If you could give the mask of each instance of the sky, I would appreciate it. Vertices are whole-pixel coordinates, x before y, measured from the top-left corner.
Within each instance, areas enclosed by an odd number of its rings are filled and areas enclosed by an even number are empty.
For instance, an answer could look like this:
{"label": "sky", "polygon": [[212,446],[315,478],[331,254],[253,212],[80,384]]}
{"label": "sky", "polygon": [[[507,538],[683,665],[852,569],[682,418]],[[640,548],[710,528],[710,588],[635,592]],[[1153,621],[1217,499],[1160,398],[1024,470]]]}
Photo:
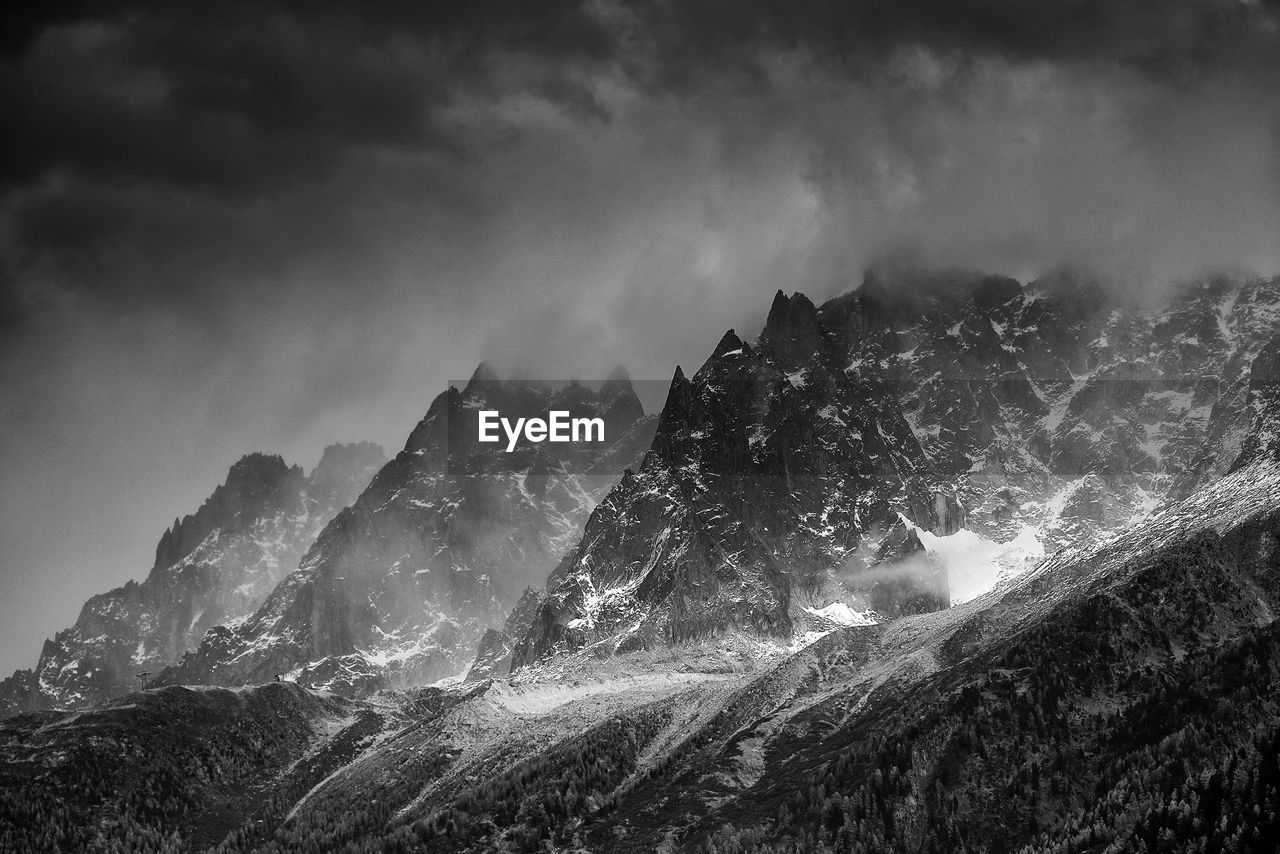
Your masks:
{"label": "sky", "polygon": [[557,0],[402,4],[233,0],[216,4],[61,0],[8,6],[0,24],[0,437],[0,672],[34,664],[43,638],[72,623],[87,596],[145,575],[167,522],[195,510],[241,454],[261,449],[311,467],[329,442],[372,439],[394,454],[436,393],[487,359],[508,375],[597,378],[622,363],[636,379],[667,380],[677,363],[696,370],[727,327],[754,336],[778,287],[820,300],[857,286],[864,270],[889,258],[1006,273],[1025,280],[1062,264],[1082,266],[1136,295],[1219,270],[1275,273],[1280,244],[1280,1],[1208,0],[1153,4],[1121,0],[888,0],[829,2]]}

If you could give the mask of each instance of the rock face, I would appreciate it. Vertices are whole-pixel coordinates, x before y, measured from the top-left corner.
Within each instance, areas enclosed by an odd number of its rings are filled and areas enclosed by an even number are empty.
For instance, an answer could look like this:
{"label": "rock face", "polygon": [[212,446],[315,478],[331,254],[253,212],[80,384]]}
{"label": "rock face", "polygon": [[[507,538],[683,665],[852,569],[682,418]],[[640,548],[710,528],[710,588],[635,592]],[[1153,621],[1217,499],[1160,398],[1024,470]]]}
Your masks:
{"label": "rock face", "polygon": [[[596,501],[617,480],[617,472],[648,446],[653,428],[625,376],[616,376],[595,391],[577,383],[564,386],[500,381],[483,365],[464,389],[452,388],[437,397],[396,458],[382,468],[359,498],[326,526],[294,572],[282,581],[257,611],[242,621],[213,627],[201,645],[162,675],[161,683],[236,685],[273,680],[277,675],[358,695],[378,687],[422,684],[461,672],[469,664],[486,627],[500,625],[527,586],[540,584],[573,542]],[[477,442],[477,414],[492,409],[507,417],[545,417],[552,409],[605,420],[607,441],[575,444],[523,443],[508,454],[505,442]]]}
{"label": "rock face", "polygon": [[1280,294],[1274,281],[1229,282],[1213,280],[1182,290],[1158,308],[1141,308],[1115,301],[1095,282],[1058,274],[1022,287],[1012,280],[975,276],[932,281],[869,279],[858,291],[822,306],[819,320],[844,342],[850,363],[875,366],[897,390],[898,400],[936,475],[954,487],[969,528],[1003,541],[1030,525],[1050,550],[1092,539],[1149,512],[1163,499],[1181,497],[1223,473],[1238,454],[1248,423],[1245,413],[1249,365],[1280,323]]}
{"label": "rock face", "polygon": [[475,659],[465,677],[465,682],[480,682],[486,679],[503,676],[510,672],[516,645],[528,632],[541,604],[541,597],[535,588],[527,588],[508,616],[501,630],[489,628],[480,639]]}
{"label": "rock face", "polygon": [[35,671],[20,671],[0,684],[0,713],[45,708],[75,708],[138,688],[138,672],[156,673],[196,646],[210,627],[253,613],[280,579],[292,570],[324,524],[359,493],[386,458],[378,445],[362,444],[329,446],[310,476],[276,456],[254,453],[233,464],[226,478],[196,512],[176,521],[163,533],[156,550],[156,561],[146,578],[89,599],[74,626],[46,641]]}
{"label": "rock face", "polygon": [[[691,380],[677,369],[653,444],[639,470],[628,474],[590,517],[578,546],[550,577],[546,599],[514,658],[515,667],[526,666],[559,650],[621,651],[737,627],[767,634],[790,633],[807,602],[839,600],[889,616],[947,606],[947,590],[936,561],[906,562],[909,572],[889,574],[883,536],[909,548],[898,519],[944,538],[966,528],[995,544],[1031,538],[1048,550],[1094,542],[1223,474],[1246,441],[1248,408],[1269,408],[1272,397],[1260,388],[1271,358],[1262,348],[1280,324],[1280,292],[1275,281],[1209,281],[1184,289],[1154,310],[1118,302],[1098,283],[1063,273],[1024,286],[1012,279],[981,275],[900,273],[869,277],[859,289],[816,308],[805,296],[778,294],[755,344],[728,332]],[[1247,374],[1260,350],[1252,391]]]}
{"label": "rock face", "polygon": [[1249,431],[1241,447],[1241,452],[1231,469],[1235,470],[1261,459],[1280,460],[1280,337],[1276,337],[1264,347],[1253,361],[1250,369],[1247,398],[1247,409],[1250,426]]}

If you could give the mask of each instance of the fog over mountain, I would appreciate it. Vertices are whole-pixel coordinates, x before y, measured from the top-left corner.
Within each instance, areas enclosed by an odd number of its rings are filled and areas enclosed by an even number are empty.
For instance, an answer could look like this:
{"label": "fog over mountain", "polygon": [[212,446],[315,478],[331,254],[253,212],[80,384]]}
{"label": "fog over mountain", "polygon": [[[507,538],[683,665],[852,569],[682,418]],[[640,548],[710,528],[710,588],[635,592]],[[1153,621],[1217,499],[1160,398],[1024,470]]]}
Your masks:
{"label": "fog over mountain", "polygon": [[8,128],[0,141],[0,672],[31,664],[52,629],[72,624],[87,596],[140,577],[174,508],[196,508],[242,454],[260,449],[312,469],[327,443],[368,439],[397,448],[433,398],[482,359],[546,378],[588,377],[621,362],[635,378],[668,379],[676,363],[697,366],[726,328],[757,329],[778,287],[822,300],[853,288],[874,265],[973,268],[1027,279],[1064,264],[1090,269],[1109,288],[1143,302],[1175,282],[1223,269],[1275,274],[1280,257],[1280,3],[1204,1],[1150,8],[1134,2],[917,2],[787,6],[757,2],[427,4],[393,13],[356,4],[228,3],[209,8],[126,1],[19,5],[4,12],[0,81]]}

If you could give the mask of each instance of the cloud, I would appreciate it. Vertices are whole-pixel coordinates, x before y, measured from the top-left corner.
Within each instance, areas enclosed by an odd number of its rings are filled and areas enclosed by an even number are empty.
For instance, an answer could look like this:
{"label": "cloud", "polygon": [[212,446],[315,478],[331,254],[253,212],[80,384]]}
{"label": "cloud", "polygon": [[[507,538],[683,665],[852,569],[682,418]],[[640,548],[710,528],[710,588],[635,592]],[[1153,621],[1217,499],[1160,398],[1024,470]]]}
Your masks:
{"label": "cloud", "polygon": [[[150,273],[129,251],[188,257],[189,293],[222,294],[230,282],[276,279],[289,258],[324,245],[358,253],[363,232],[345,211],[395,197],[470,203],[475,190],[456,179],[546,128],[528,119],[540,103],[562,112],[590,136],[651,106],[691,125],[686,139],[704,138],[710,124],[726,160],[750,158],[758,137],[773,144],[772,121],[811,153],[812,178],[835,215],[885,218],[902,232],[875,241],[947,234],[977,257],[1048,255],[1037,243],[1057,220],[1084,221],[1071,209],[1083,170],[1085,196],[1101,183],[1096,166],[1123,174],[1082,201],[1102,211],[1103,243],[1119,237],[1124,195],[1146,169],[1152,186],[1188,167],[1217,175],[1177,117],[1190,109],[1197,127],[1243,128],[1233,180],[1248,183],[1262,167],[1274,187],[1276,118],[1259,100],[1277,70],[1277,3],[1206,0],[1160,6],[1099,0],[1027,4],[1002,0],[779,4],[766,2],[614,2],[371,4],[307,4],[276,1],[197,6],[147,2],[18,5],[9,10],[0,91],[13,122],[0,145],[0,189],[5,187],[12,273],[3,298],[12,327],[41,288],[71,288],[123,302],[173,297],[166,263]],[[301,212],[310,236],[271,219],[305,197],[332,213]],[[1166,206],[1187,204],[1174,193],[1143,195],[1153,208],[1123,214],[1159,223]],[[1018,211],[991,221],[990,235],[954,211],[967,203],[977,213]],[[17,285],[34,270],[48,277],[37,289]],[[1071,239],[1090,247],[1095,236],[1077,227]],[[203,316],[209,306],[195,298],[190,313]]]}

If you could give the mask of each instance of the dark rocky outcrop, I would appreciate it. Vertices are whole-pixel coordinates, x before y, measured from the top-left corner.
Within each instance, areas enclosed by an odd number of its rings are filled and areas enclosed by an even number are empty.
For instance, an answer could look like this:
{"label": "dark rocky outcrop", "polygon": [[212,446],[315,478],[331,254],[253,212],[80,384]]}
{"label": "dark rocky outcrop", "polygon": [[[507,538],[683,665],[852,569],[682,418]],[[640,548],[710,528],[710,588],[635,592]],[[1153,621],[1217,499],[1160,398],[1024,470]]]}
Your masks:
{"label": "dark rocky outcrop", "polygon": [[501,629],[488,629],[481,638],[474,660],[466,676],[466,682],[478,682],[488,678],[502,677],[510,672],[516,644],[525,637],[537,615],[542,596],[532,587],[527,589],[510,613]]}

